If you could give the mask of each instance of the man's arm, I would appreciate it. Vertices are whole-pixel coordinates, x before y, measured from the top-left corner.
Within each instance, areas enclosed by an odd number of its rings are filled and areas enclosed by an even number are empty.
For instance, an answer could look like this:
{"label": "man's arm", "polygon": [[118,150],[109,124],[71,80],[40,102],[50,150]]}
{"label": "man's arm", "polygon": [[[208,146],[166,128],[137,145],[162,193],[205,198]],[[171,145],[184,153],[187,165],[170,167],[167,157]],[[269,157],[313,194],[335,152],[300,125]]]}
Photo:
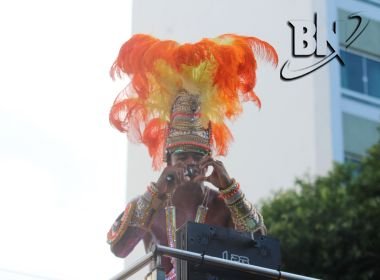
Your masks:
{"label": "man's arm", "polygon": [[[185,171],[183,163],[179,163],[173,166],[167,166],[163,171],[157,182],[158,183],[152,183],[147,187],[147,191],[142,195],[130,202],[123,213],[119,216],[109,231],[107,237],[108,242],[111,247],[111,251],[116,255],[120,257],[126,257],[150,229],[151,224],[155,218],[155,214],[157,210],[162,208],[167,198],[167,194],[173,192],[177,185],[182,184],[185,179],[184,173]],[[168,181],[168,177],[172,178],[172,180]]]}
{"label": "man's arm", "polygon": [[127,256],[148,231],[154,215],[157,209],[162,205],[163,201],[158,196],[158,191],[154,184],[151,184],[145,193],[127,204],[126,208],[122,214],[121,213],[112,226],[107,235],[107,242],[111,245],[111,250],[116,256],[123,257]]}
{"label": "man's arm", "polygon": [[208,176],[199,176],[194,180],[199,180],[208,181],[218,188],[223,198],[231,213],[232,218],[235,225],[235,229],[241,231],[253,232],[260,231],[264,236],[267,232],[262,215],[258,211],[245,197],[244,193],[241,191],[239,183],[230,177],[222,162],[218,160],[215,160],[209,156],[200,161],[200,168],[206,168],[210,166],[214,167],[212,173]]}
{"label": "man's arm", "polygon": [[254,232],[259,231],[262,235],[266,235],[267,231],[265,226],[263,217],[255,207],[245,197],[244,193],[241,191],[239,183],[234,180],[233,179],[233,183],[227,188],[223,190],[220,190],[221,195],[223,198],[231,213],[233,221],[235,225],[235,229],[241,231]]}

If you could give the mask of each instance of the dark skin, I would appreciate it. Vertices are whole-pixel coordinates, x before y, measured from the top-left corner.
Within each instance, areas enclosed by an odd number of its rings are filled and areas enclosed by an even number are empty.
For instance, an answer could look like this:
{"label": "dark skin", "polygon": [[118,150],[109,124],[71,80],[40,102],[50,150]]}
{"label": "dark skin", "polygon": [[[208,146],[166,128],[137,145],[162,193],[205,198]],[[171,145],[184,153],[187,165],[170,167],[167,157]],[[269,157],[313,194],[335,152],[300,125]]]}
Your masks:
{"label": "dark skin", "polygon": [[[169,194],[172,196],[172,202],[176,209],[176,224],[177,228],[189,221],[194,221],[198,206],[201,205],[204,198],[204,193],[203,182],[209,182],[219,189],[226,189],[232,184],[232,180],[221,161],[214,160],[211,156],[195,152],[183,152],[172,154],[168,159],[168,164],[161,174],[156,184],[159,193],[154,204],[158,205],[152,219],[151,227],[149,232],[136,228],[128,228],[123,238],[114,246],[113,250],[115,254],[121,257],[126,257],[142,237],[147,250],[153,242],[168,246],[166,232],[165,208]],[[209,209],[206,218],[205,224],[234,228],[230,212],[224,201],[219,197],[218,192],[210,191],[207,205]],[[168,258],[163,258],[162,263],[167,273],[171,270],[172,266]],[[194,173],[190,175],[186,174],[189,167]],[[205,175],[208,169],[213,169],[208,176]],[[123,244],[128,244],[127,248],[123,248]],[[171,180],[167,179],[170,176]]]}
{"label": "dark skin", "polygon": [[[176,222],[178,227],[184,224],[188,221],[194,221],[198,205],[202,203],[204,196],[204,192],[202,186],[203,182],[209,182],[219,189],[225,189],[232,184],[232,180],[226,170],[222,162],[214,160],[211,156],[193,152],[182,152],[171,155],[167,166],[163,171],[159,179],[156,184],[161,194],[165,195],[172,194],[172,201],[174,206],[176,206]],[[219,198],[215,192],[210,194],[208,205],[209,209],[205,223],[225,227],[233,227],[233,225],[230,213],[223,200]],[[151,228],[152,232],[161,244],[167,245],[166,229],[165,218],[165,212],[162,207],[155,215]],[[164,259],[163,262],[165,268],[170,271],[171,267],[171,263],[168,259]],[[186,171],[189,167],[193,169],[194,174],[191,176],[186,176]],[[205,176],[208,168],[212,169],[211,175]],[[173,180],[167,181],[168,176],[172,176]]]}
{"label": "dark skin", "polygon": [[[182,188],[190,184],[195,187],[205,181],[209,182],[219,189],[221,190],[225,189],[232,184],[232,180],[228,174],[222,162],[214,159],[208,155],[204,156],[203,154],[194,152],[183,152],[172,154],[170,157],[168,165],[163,171],[156,184],[161,194],[176,193],[178,188]],[[194,170],[195,176],[190,177],[185,175],[187,167],[190,167]],[[206,172],[209,167],[213,169],[210,175],[206,176]],[[168,176],[173,177],[172,181],[167,180]]]}

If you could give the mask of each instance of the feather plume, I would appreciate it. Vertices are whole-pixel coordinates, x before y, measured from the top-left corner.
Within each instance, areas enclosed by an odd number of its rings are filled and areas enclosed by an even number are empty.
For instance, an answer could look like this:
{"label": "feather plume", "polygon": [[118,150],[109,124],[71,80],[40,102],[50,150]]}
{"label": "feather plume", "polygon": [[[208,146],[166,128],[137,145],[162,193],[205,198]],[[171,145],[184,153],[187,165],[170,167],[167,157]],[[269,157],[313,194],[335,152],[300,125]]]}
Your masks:
{"label": "feather plume", "polygon": [[166,134],[167,124],[170,118],[171,107],[179,90],[184,89],[193,94],[199,94],[201,106],[201,120],[204,127],[211,125],[212,129],[212,138],[215,155],[225,155],[232,140],[232,135],[225,123],[225,119],[234,119],[242,113],[242,102],[253,101],[258,107],[262,106],[260,100],[253,90],[256,82],[257,57],[276,65],[279,61],[276,51],[270,44],[255,37],[240,36],[233,34],[225,34],[212,39],[205,39],[193,44],[188,43],[182,44],[169,40],[160,40],[149,35],[137,34],[122,45],[118,56],[112,66],[110,72],[112,78],[127,76],[131,78],[131,83],[116,99],[111,109],[110,116],[110,122],[119,130],[127,133],[131,141],[145,144],[148,148],[155,170],[159,167],[162,159]]}

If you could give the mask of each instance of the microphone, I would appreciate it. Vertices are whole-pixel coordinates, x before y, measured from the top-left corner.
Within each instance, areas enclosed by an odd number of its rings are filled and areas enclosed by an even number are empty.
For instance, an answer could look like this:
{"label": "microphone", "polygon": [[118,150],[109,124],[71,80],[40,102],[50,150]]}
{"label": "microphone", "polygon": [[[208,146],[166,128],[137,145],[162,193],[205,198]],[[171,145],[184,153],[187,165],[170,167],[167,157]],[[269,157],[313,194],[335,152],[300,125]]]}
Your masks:
{"label": "microphone", "polygon": [[195,173],[194,168],[190,166],[188,166],[185,171],[184,174],[184,175],[189,177],[193,177]]}
{"label": "microphone", "polygon": [[[190,166],[187,166],[185,171],[184,172],[184,176],[186,176],[190,177],[190,178],[194,176],[195,172],[194,168]],[[172,182],[174,179],[174,175],[171,174],[167,176],[166,179],[168,182]]]}

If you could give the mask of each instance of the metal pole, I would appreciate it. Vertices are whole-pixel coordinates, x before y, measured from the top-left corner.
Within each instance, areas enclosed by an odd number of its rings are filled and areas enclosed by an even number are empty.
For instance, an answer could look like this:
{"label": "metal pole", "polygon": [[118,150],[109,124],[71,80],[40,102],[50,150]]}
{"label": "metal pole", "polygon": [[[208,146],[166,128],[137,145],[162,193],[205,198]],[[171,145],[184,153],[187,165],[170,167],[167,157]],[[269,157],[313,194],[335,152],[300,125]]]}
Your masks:
{"label": "metal pole", "polygon": [[271,277],[274,279],[303,280],[320,280],[320,279],[304,276],[272,269],[265,268],[263,267],[236,262],[215,257],[192,252],[168,247],[159,245],[156,245],[152,252],[149,253],[125,270],[114,276],[111,280],[120,280],[127,279],[146,265],[155,257],[158,257],[164,255],[184,260],[190,261],[194,263],[203,263],[201,264],[227,269],[231,269],[262,276]]}
{"label": "metal pole", "polygon": [[201,256],[201,254],[168,247],[159,245],[156,245],[154,250],[155,254],[160,254],[177,258],[197,263],[201,263],[206,265],[215,266],[227,269],[232,269],[240,271],[257,275],[261,275],[269,277],[273,277],[275,279],[304,280],[320,280],[318,279],[304,276],[267,268],[251,265],[241,263],[223,259],[206,255]]}
{"label": "metal pole", "polygon": [[131,276],[137,272],[149,263],[154,257],[154,252],[150,252],[144,256],[133,264],[127,269],[119,273],[111,278],[110,280],[121,280],[129,278]]}

